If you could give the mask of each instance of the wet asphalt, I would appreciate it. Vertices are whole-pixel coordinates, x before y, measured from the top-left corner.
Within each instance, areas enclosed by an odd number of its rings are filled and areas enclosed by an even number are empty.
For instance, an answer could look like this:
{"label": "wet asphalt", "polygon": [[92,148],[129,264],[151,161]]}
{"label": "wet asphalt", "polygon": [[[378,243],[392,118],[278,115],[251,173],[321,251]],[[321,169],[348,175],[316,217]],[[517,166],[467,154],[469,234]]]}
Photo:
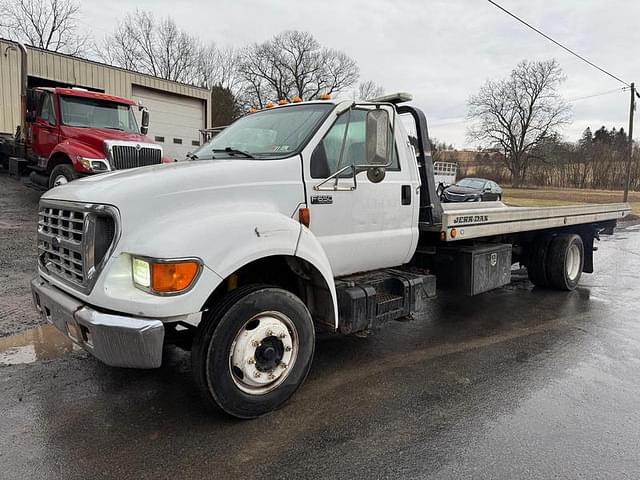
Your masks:
{"label": "wet asphalt", "polygon": [[204,405],[191,382],[188,353],[168,347],[161,369],[144,371],[106,367],[85,353],[69,348],[46,328],[0,339],[0,350],[21,344],[16,364],[3,365],[0,355],[0,479],[199,478],[346,478],[491,478],[496,479],[585,478],[636,479],[640,472],[640,224],[603,239],[596,255],[596,274],[583,276],[580,288],[570,293],[534,289],[521,272],[509,286],[471,299],[440,293],[417,319],[388,324],[364,338],[354,336],[319,340],[310,378],[282,410],[253,421],[238,421]]}

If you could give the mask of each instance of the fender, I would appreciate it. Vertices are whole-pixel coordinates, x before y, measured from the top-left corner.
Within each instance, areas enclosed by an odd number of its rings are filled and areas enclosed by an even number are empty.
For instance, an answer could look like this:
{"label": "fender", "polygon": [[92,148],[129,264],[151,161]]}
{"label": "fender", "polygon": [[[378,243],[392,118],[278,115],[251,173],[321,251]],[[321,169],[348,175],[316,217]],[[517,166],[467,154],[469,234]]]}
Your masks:
{"label": "fender", "polygon": [[338,310],[337,297],[332,269],[325,252],[317,238],[310,229],[300,225],[301,229],[298,244],[295,255],[303,259],[313,265],[320,273],[328,286],[333,306],[334,327],[337,331],[339,321]]}
{"label": "fender", "polygon": [[82,173],[93,173],[82,166],[78,160],[78,156],[92,158],[105,159],[105,154],[85,144],[72,139],[68,139],[57,144],[52,151],[49,157],[50,161],[56,154],[63,154],[70,159],[75,170]]}
{"label": "fender", "polygon": [[[136,233],[122,238],[117,247],[117,253],[136,254],[160,258],[198,257],[213,274],[206,282],[199,281],[188,295],[195,303],[191,305],[181,305],[180,311],[171,311],[172,314],[192,313],[198,310],[210,294],[222,281],[242,267],[261,258],[280,255],[300,258],[311,264],[322,276],[330,291],[334,322],[336,329],[338,316],[337,300],[332,271],[328,260],[319,242],[310,230],[304,227],[296,220],[276,211],[255,211],[256,205],[245,204],[228,210],[224,213],[212,213],[203,205],[189,209],[189,216],[184,216],[184,210],[178,210],[174,214],[163,217],[163,228],[153,221],[143,228],[135,228],[124,225],[124,230]],[[172,298],[174,304],[178,304],[181,296]]]}

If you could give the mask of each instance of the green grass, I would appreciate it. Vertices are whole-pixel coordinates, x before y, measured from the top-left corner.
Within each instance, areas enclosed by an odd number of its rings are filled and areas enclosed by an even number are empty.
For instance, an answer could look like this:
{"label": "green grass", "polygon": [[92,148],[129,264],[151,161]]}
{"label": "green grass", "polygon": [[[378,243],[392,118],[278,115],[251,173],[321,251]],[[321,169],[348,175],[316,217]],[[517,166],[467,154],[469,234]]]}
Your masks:
{"label": "green grass", "polygon": [[[619,191],[576,189],[526,188],[519,189],[507,187],[503,189],[503,200],[505,204],[516,206],[552,206],[575,205],[590,203],[596,203],[600,204],[609,203],[617,203],[622,202],[623,192]],[[640,192],[630,192],[629,201],[634,215],[640,216]]]}

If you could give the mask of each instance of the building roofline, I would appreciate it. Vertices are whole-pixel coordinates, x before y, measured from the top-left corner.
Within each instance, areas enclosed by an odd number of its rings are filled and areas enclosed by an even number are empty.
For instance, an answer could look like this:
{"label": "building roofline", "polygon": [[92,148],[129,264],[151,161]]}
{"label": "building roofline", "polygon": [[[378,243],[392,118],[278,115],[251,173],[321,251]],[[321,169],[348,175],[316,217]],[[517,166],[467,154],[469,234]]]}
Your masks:
{"label": "building roofline", "polygon": [[[146,73],[128,69],[98,61],[77,56],[54,51],[41,48],[26,44],[25,43],[25,48],[50,54],[69,58],[121,71],[137,75],[141,75],[153,79],[160,80],[205,92],[208,92],[210,89],[182,82],[162,78]],[[16,44],[16,41],[0,37],[0,41],[8,43]]]}

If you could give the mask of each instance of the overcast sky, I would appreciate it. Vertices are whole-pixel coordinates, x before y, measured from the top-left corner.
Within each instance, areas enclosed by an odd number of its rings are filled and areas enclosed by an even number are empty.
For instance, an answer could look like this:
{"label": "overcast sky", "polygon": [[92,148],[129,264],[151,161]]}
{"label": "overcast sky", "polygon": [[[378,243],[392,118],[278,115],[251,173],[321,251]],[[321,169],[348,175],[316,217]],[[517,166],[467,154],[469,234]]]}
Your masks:
{"label": "overcast sky", "polygon": [[[560,92],[569,100],[609,91],[623,86],[542,38],[484,0],[325,0],[321,1],[287,0],[218,0],[214,1],[138,0],[109,0],[109,10],[104,9],[105,2],[82,1],[83,26],[98,37],[104,36],[121,16],[136,8],[150,10],[161,16],[171,15],[180,26],[208,41],[213,41],[222,46],[239,46],[262,41],[285,29],[308,30],[324,45],[343,50],[359,63],[362,81],[371,79],[383,86],[387,92],[406,91],[413,93],[415,103],[425,110],[429,123],[431,136],[454,144],[457,148],[472,147],[466,139],[466,100],[487,78],[504,78],[521,59],[558,59],[567,77]],[[498,0],[502,5],[597,64],[602,66],[627,82],[640,81],[640,30],[637,25],[640,14],[640,1],[630,0],[611,2],[591,0]],[[628,127],[629,92],[621,92],[573,102],[573,123],[562,132],[568,140],[575,140],[587,126]]]}

